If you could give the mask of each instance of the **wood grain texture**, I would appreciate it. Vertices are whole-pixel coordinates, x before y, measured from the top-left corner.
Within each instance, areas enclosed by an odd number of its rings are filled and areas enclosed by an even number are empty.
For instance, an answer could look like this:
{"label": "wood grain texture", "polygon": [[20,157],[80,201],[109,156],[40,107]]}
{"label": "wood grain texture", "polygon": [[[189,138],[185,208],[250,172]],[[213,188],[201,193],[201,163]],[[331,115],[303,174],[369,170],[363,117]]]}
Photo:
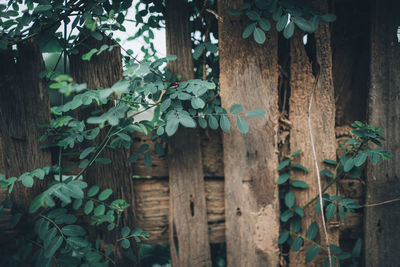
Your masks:
{"label": "wood grain texture", "polygon": [[232,131],[223,134],[223,148],[225,179],[225,203],[226,225],[227,260],[228,266],[277,266],[279,262],[279,251],[277,241],[279,233],[279,211],[278,188],[276,184],[278,157],[277,147],[278,131],[278,74],[277,33],[273,30],[267,33],[267,39],[264,45],[259,45],[251,38],[244,40],[241,36],[243,29],[248,23],[228,14],[229,9],[240,7],[242,1],[220,0],[218,3],[219,9],[218,13],[224,20],[219,22],[220,80],[222,105],[228,110],[234,104],[241,104],[245,110],[258,109],[264,109],[267,115],[262,118],[248,119],[250,130],[245,136],[236,129],[236,120],[232,120]]}
{"label": "wood grain texture", "polygon": [[[207,130],[199,130],[200,138],[200,146],[204,177],[223,177],[223,171],[222,148],[221,131]],[[151,149],[149,151],[152,157],[152,167],[150,168],[145,166],[143,156],[133,163],[133,171],[135,176],[146,177],[166,177],[169,175],[168,164],[168,156],[160,156]],[[133,137],[134,141],[132,151],[137,151],[142,144],[148,144],[152,147],[154,142],[150,140],[150,136],[138,134]]]}
{"label": "wood grain texture", "polygon": [[[397,11],[400,10],[400,2],[395,0],[387,1],[371,1],[372,18],[371,23],[371,56],[370,75],[371,79],[368,110],[368,122],[376,126],[381,126],[385,134],[384,148],[392,153],[392,159],[376,166],[369,165],[367,179],[366,204],[377,203],[399,197],[400,187],[400,155],[399,151],[400,137],[400,59],[400,46],[395,32],[400,23],[400,18]],[[365,266],[384,266],[393,267],[399,265],[398,251],[400,250],[400,229],[398,225],[400,218],[400,201],[390,204],[366,208],[365,231]]]}
{"label": "wood grain texture", "polygon": [[[295,35],[291,38],[290,57],[290,86],[291,90],[289,118],[292,124],[290,131],[290,149],[292,153],[301,148],[302,152],[296,161],[305,166],[311,171],[306,175],[302,172],[293,172],[291,178],[292,179],[305,181],[310,186],[305,190],[294,190],[297,205],[301,207],[318,195],[318,184],[308,125],[308,111],[310,99],[314,88],[315,78],[310,60],[302,41],[302,36],[296,28]],[[332,62],[329,25],[320,24],[315,34],[315,58],[313,63],[319,66],[319,77],[313,97],[313,103],[311,111],[311,124],[318,163],[321,170],[327,167],[321,162],[325,159],[336,159],[335,118],[335,108],[334,91],[332,75]],[[321,216],[314,213],[314,203],[304,211],[305,215],[302,220],[302,229],[300,234],[304,235],[312,222],[317,221],[319,225],[319,244],[326,245]],[[300,252],[289,252],[290,266],[306,266],[305,257],[307,249],[312,245],[306,241]],[[338,245],[339,235],[336,218],[327,221],[329,243]],[[326,256],[321,255],[306,265],[309,266],[323,266]],[[327,1],[320,1],[313,7],[322,12],[327,12]],[[336,195],[336,186],[334,185],[326,192],[331,195]],[[321,176],[322,188],[327,182],[325,178]]]}
{"label": "wood grain texture", "polygon": [[[188,129],[181,126],[177,133],[169,139],[168,154],[168,162],[170,193],[170,215],[169,215],[171,259],[172,265],[181,267],[192,266],[211,266],[211,261],[208,231],[206,205],[204,187],[204,178],[200,142],[200,138],[198,129]],[[194,72],[189,24],[189,7],[186,1],[182,0],[172,0],[166,2],[166,28],[167,50],[167,55],[176,55],[178,59],[168,64],[169,71],[174,75],[180,75],[184,81],[194,77]],[[176,232],[176,241],[173,233]]]}
{"label": "wood grain texture", "polygon": [[[39,140],[44,133],[44,129],[39,127],[40,124],[48,124],[50,120],[50,109],[48,91],[47,87],[44,81],[39,78],[39,74],[44,70],[44,63],[42,58],[42,54],[37,44],[34,40],[29,40],[18,46],[18,56],[15,62],[13,51],[9,50],[0,50],[0,96],[0,139],[2,143],[2,155],[4,172],[8,178],[14,176],[18,177],[25,172],[51,165],[51,151],[39,149],[41,144]],[[44,183],[35,178],[35,184],[33,188],[26,188],[19,182],[17,182],[12,195],[15,204],[23,209],[27,209],[31,201],[36,195],[42,191]]]}

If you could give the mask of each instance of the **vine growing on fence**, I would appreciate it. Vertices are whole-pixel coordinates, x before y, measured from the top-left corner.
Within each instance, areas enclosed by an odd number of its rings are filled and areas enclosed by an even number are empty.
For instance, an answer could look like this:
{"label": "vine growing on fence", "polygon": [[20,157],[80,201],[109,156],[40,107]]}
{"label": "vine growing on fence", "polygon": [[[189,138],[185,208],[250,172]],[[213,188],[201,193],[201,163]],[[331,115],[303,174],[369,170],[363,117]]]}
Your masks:
{"label": "vine growing on fence", "polygon": [[[355,129],[351,131],[355,137],[347,141],[347,145],[340,145],[345,153],[338,159],[325,159],[323,162],[327,167],[320,171],[320,175],[326,177],[326,185],[322,190],[323,196],[322,200],[324,213],[326,220],[332,220],[339,217],[340,221],[344,221],[347,215],[361,207],[354,199],[348,198],[344,198],[338,195],[330,195],[325,192],[333,185],[338,182],[341,178],[348,177],[355,179],[360,179],[363,167],[369,158],[372,164],[375,165],[383,161],[391,158],[391,154],[380,148],[382,146],[381,141],[384,140],[381,128],[355,121],[352,125]],[[293,190],[307,190],[308,184],[302,180],[293,180],[290,175],[295,172],[300,172],[309,173],[308,169],[304,166],[295,162],[297,157],[302,154],[300,149],[289,156],[279,164],[278,168],[279,176],[277,180],[277,184],[287,189],[282,198],[284,205],[280,218],[283,228],[278,241],[279,245],[287,244],[293,252],[299,251],[306,242],[310,244],[305,255],[307,263],[311,261],[322,251],[327,252],[327,247],[317,241],[320,231],[320,226],[316,220],[307,226],[306,235],[300,234],[305,209],[313,209],[316,215],[321,213],[321,208],[318,194],[302,207],[297,205]],[[340,265],[341,262],[346,261],[351,266],[359,266],[362,246],[362,241],[360,237],[356,242],[351,252],[347,252],[334,244],[329,244],[332,255],[331,263]],[[328,257],[325,261],[325,266],[331,266]],[[370,146],[376,144],[377,148]]]}

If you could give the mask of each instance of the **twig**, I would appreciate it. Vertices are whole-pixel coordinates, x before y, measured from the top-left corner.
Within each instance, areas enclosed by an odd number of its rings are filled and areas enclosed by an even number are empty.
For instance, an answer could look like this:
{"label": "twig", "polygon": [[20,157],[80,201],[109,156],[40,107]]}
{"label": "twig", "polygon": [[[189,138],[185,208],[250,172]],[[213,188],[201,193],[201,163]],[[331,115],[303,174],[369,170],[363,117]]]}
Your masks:
{"label": "twig", "polygon": [[223,18],[217,13],[213,10],[207,8],[206,11],[214,15],[218,21],[223,22]]}
{"label": "twig", "polygon": [[374,207],[383,205],[393,203],[399,201],[400,201],[400,197],[398,198],[397,198],[381,202],[370,204],[361,205],[360,207],[363,208],[370,207]]}
{"label": "twig", "polygon": [[321,180],[319,168],[316,153],[315,147],[312,130],[311,123],[311,111],[313,96],[318,83],[319,77],[319,73],[318,73],[315,79],[315,81],[311,95],[308,110],[308,125],[310,138],[315,165],[317,176],[318,183],[319,197],[321,213],[322,222],[324,231],[326,244],[327,248],[329,262],[329,266],[333,267],[332,263],[331,254],[329,243],[327,228],[325,220],[323,207],[322,192]]}

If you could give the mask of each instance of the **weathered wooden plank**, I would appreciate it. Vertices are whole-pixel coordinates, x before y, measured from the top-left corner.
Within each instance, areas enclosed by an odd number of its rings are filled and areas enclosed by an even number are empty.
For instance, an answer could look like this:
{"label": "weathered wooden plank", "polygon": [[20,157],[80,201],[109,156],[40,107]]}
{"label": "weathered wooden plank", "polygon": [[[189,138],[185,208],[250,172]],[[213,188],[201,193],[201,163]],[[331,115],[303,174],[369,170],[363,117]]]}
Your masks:
{"label": "weathered wooden plank", "polygon": [[[222,145],[221,134],[219,131],[207,130],[202,130],[200,133],[200,139],[201,157],[203,165],[203,170],[204,176],[209,177],[223,176]],[[146,177],[163,177],[168,176],[168,160],[166,156],[160,156],[151,149],[150,153],[152,157],[152,167],[150,168],[145,166],[143,157],[139,158],[136,162],[133,163],[133,173],[135,176]],[[133,151],[138,151],[141,144],[148,144],[152,147],[153,143],[150,139],[150,136],[140,135],[135,135],[134,138]]]}
{"label": "weathered wooden plank", "polygon": [[[18,176],[25,172],[51,165],[51,155],[49,150],[41,150],[40,136],[44,134],[44,129],[39,127],[42,124],[48,124],[50,120],[50,109],[48,91],[45,81],[40,79],[39,75],[44,69],[44,64],[41,51],[35,41],[32,39],[18,45],[18,57],[15,62],[12,49],[0,51],[0,96],[0,140],[2,143],[3,165],[4,171],[7,177]],[[15,205],[27,210],[31,201],[41,190],[44,183],[36,180],[34,188],[25,188],[22,184],[16,183],[12,196]]]}
{"label": "weathered wooden plank", "polygon": [[[200,138],[198,129],[180,128],[177,133],[169,139],[168,156],[170,195],[170,212],[169,216],[170,226],[170,239],[171,261],[173,266],[178,266],[182,267],[191,266],[211,266],[211,260],[207,221],[206,206],[204,187],[204,178],[200,144]],[[169,63],[167,67],[172,74],[181,76],[183,80],[194,79],[194,71],[191,41],[191,34],[189,26],[189,19],[190,13],[188,3],[183,0],[172,0],[166,2],[166,23],[167,55],[177,55],[177,60]],[[173,233],[176,232],[176,243]]]}
{"label": "weathered wooden plank", "polygon": [[277,240],[279,233],[279,211],[278,188],[276,184],[278,156],[277,150],[278,130],[278,66],[277,33],[273,30],[267,33],[267,39],[264,45],[259,45],[250,38],[246,41],[241,37],[243,29],[248,23],[228,14],[230,9],[240,7],[243,1],[220,0],[218,14],[223,17],[219,21],[220,83],[222,105],[228,110],[234,104],[240,104],[247,110],[258,108],[264,109],[267,113],[266,117],[248,120],[250,128],[249,133],[243,135],[236,128],[236,120],[232,122],[232,131],[223,134],[223,145],[225,180],[225,199],[227,258],[228,266],[277,266],[279,262],[279,252]]}
{"label": "weathered wooden plank", "polygon": [[[145,231],[149,232],[150,236],[146,243],[157,244],[167,244],[169,235],[168,219],[170,206],[169,199],[169,183],[167,177],[154,179],[134,179],[134,194],[136,197],[135,203],[136,211],[137,226],[141,228]],[[225,227],[224,204],[224,180],[219,178],[215,179],[214,178],[205,180],[205,193],[207,213],[208,229],[209,238],[211,243],[221,243],[225,242]]]}
{"label": "weathered wooden plank", "polygon": [[[323,170],[323,159],[336,159],[335,118],[335,108],[334,91],[332,75],[332,64],[329,25],[319,25],[315,35],[315,57],[312,62],[307,54],[305,47],[302,41],[302,36],[297,29],[295,34],[291,39],[290,56],[291,60],[290,75],[290,86],[291,90],[289,118],[292,124],[290,131],[290,143],[291,153],[301,148],[302,152],[297,162],[309,168],[310,172],[306,175],[302,172],[294,172],[292,178],[305,181],[310,186],[305,190],[298,190],[294,191],[296,198],[296,205],[302,207],[318,194],[318,183],[308,125],[308,110],[311,97],[313,94],[313,99],[311,111],[311,124],[318,164]],[[321,216],[314,213],[313,204],[304,211],[305,215],[302,220],[302,229],[300,233],[304,236],[310,224],[314,221],[318,222],[320,235],[319,242],[326,247],[325,235],[322,226]],[[303,248],[298,252],[290,252],[290,264],[294,266],[306,266],[305,253],[312,244],[305,241]],[[339,235],[337,227],[328,227],[329,244],[338,244]],[[306,265],[309,266],[322,266],[325,260],[325,256],[321,256]],[[314,7],[323,12],[327,12],[327,1],[320,1]],[[335,196],[336,192],[335,184],[326,192]],[[327,182],[325,178],[321,177],[322,188]],[[313,74],[312,63],[317,65]],[[318,81],[314,89],[315,80],[318,74]]]}
{"label": "weathered wooden plank", "polygon": [[[376,166],[369,165],[367,175],[366,204],[373,204],[399,197],[400,187],[400,155],[399,151],[400,135],[400,44],[396,35],[396,30],[400,24],[400,17],[397,12],[400,8],[400,1],[394,0],[381,1],[373,0],[371,7],[372,12],[371,27],[370,89],[369,93],[368,106],[369,123],[383,128],[385,140],[384,148],[392,153],[392,159]],[[365,215],[365,266],[398,266],[398,255],[400,248],[400,229],[398,225],[400,218],[400,202],[366,208]]]}

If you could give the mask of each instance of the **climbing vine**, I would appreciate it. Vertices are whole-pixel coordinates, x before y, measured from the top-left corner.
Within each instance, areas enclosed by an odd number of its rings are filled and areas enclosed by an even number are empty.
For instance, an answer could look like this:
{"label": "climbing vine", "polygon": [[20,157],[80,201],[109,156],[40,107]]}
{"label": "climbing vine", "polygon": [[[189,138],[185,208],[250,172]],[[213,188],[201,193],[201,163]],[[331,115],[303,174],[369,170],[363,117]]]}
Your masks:
{"label": "climbing vine", "polygon": [[[343,198],[338,195],[330,195],[325,192],[341,179],[345,177],[349,177],[353,179],[360,179],[362,174],[362,167],[367,163],[368,157],[373,165],[375,165],[383,161],[391,158],[391,154],[379,147],[382,147],[381,141],[384,140],[381,128],[355,121],[352,125],[355,129],[351,131],[354,137],[347,141],[347,145],[340,146],[344,153],[338,160],[334,159],[325,159],[323,162],[327,167],[320,171],[320,175],[326,178],[327,184],[322,190],[323,195],[322,199],[324,214],[327,221],[331,220],[338,216],[340,221],[344,221],[347,215],[362,207],[354,199],[348,198]],[[317,221],[312,222],[308,227],[305,235],[300,234],[305,209],[314,207],[314,212],[316,215],[321,213],[321,208],[318,195],[301,207],[297,205],[293,189],[307,190],[308,184],[304,181],[291,179],[291,173],[296,172],[301,172],[308,173],[308,169],[302,165],[295,163],[295,159],[301,155],[300,149],[289,156],[280,163],[277,169],[279,173],[277,184],[286,189],[286,193],[282,194],[282,200],[284,204],[280,218],[283,228],[278,241],[279,245],[287,244],[293,252],[299,251],[304,244],[308,242],[311,245],[305,254],[306,262],[312,261],[318,254],[321,250],[327,252],[327,247],[315,241],[320,233],[320,226]],[[331,263],[340,265],[341,262],[346,261],[351,266],[358,266],[360,262],[362,243],[360,237],[355,243],[351,252],[345,252],[341,248],[334,244],[329,244],[332,255]],[[325,266],[331,266],[328,257],[325,261]],[[378,146],[378,148],[371,146],[373,145]]]}

